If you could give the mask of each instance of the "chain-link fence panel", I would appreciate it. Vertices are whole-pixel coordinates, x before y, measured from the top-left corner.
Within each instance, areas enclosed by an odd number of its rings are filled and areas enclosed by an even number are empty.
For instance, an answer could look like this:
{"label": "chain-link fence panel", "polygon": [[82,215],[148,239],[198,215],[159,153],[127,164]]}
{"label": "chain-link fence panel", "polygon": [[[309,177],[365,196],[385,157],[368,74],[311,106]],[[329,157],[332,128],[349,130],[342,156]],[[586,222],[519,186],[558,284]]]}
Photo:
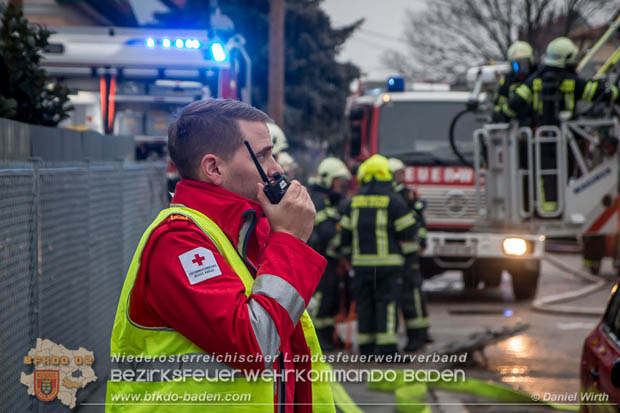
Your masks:
{"label": "chain-link fence panel", "polygon": [[36,401],[27,395],[26,387],[20,383],[20,376],[24,368],[22,358],[30,347],[33,339],[37,333],[34,279],[34,264],[36,244],[36,223],[34,217],[36,213],[35,182],[32,164],[9,163],[0,169],[0,326],[0,411],[19,411],[2,407],[16,407],[30,412]]}
{"label": "chain-link fence panel", "polygon": [[80,402],[103,403],[105,396],[105,383],[109,374],[109,346],[112,327],[121,288],[130,259],[141,235],[160,209],[165,208],[165,163],[123,164],[116,162],[86,163],[37,163],[17,165],[0,163],[0,284],[0,386],[0,411],[67,412],[67,407],[56,400],[45,404],[28,395],[26,386],[19,381],[21,373],[29,374],[33,368],[24,365],[24,356],[36,343],[36,338],[48,339],[70,350],[85,349],[94,352],[96,381],[77,393],[77,412],[104,411],[102,406],[79,406]]}

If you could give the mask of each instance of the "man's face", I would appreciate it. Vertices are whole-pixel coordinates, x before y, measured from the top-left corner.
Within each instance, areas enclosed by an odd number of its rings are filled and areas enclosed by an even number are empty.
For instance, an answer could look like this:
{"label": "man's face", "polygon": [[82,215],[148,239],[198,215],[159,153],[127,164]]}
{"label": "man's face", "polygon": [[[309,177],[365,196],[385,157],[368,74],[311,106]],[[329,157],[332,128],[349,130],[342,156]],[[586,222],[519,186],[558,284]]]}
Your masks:
{"label": "man's face", "polygon": [[400,170],[396,172],[395,172],[393,176],[393,180],[398,183],[404,183],[405,179],[405,172],[404,170]]}
{"label": "man's face", "polygon": [[332,180],[332,184],[331,191],[337,193],[344,194],[347,188],[348,179],[343,177],[337,177]]}
{"label": "man's face", "polygon": [[[221,164],[222,168],[222,182],[221,186],[225,189],[252,200],[257,201],[257,183],[262,182],[260,175],[245,145],[241,145],[229,160],[222,160]],[[239,120],[238,123],[244,140],[247,140],[255,153],[257,158],[268,177],[272,178],[275,173],[283,174],[283,170],[275,160],[272,154],[273,145],[266,124],[262,122],[254,122]]]}

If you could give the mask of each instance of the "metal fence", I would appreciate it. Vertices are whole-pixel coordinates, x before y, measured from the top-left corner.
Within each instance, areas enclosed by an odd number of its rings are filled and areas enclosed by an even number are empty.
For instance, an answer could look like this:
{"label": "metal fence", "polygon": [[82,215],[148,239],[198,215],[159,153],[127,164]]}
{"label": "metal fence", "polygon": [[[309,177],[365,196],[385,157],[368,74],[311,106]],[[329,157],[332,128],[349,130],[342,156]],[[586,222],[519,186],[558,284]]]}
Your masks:
{"label": "metal fence", "polygon": [[26,386],[20,383],[21,372],[29,374],[33,368],[24,365],[24,358],[39,338],[46,338],[73,350],[83,347],[94,352],[97,381],[78,391],[78,406],[75,411],[103,411],[103,407],[79,407],[80,402],[91,401],[104,402],[105,384],[109,371],[109,342],[115,312],[125,274],[141,234],[167,202],[164,163],[81,162],[69,163],[15,162],[0,161],[0,412],[67,412],[68,408],[57,400],[45,404],[28,395]]}

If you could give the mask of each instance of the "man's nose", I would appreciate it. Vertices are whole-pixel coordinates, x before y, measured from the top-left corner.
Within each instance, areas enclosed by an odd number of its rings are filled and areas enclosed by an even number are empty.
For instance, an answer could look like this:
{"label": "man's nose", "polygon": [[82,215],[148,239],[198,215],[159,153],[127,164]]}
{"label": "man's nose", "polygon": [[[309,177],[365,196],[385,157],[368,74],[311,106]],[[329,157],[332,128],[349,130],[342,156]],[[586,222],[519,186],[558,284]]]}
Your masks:
{"label": "man's nose", "polygon": [[275,173],[279,173],[281,175],[285,174],[281,166],[272,158],[273,159],[268,168],[268,174],[269,178],[273,178],[275,174]]}

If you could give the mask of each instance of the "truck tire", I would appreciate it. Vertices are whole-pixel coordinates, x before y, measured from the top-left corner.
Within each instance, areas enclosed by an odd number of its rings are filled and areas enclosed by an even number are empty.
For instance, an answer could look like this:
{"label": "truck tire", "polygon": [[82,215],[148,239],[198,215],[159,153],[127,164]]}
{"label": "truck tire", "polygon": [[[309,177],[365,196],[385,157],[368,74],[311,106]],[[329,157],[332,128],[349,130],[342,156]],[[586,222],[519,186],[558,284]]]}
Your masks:
{"label": "truck tire", "polygon": [[510,270],[512,280],[513,292],[516,300],[523,300],[532,299],[535,297],[537,290],[540,271],[540,261],[525,261],[517,265],[515,269]]}

